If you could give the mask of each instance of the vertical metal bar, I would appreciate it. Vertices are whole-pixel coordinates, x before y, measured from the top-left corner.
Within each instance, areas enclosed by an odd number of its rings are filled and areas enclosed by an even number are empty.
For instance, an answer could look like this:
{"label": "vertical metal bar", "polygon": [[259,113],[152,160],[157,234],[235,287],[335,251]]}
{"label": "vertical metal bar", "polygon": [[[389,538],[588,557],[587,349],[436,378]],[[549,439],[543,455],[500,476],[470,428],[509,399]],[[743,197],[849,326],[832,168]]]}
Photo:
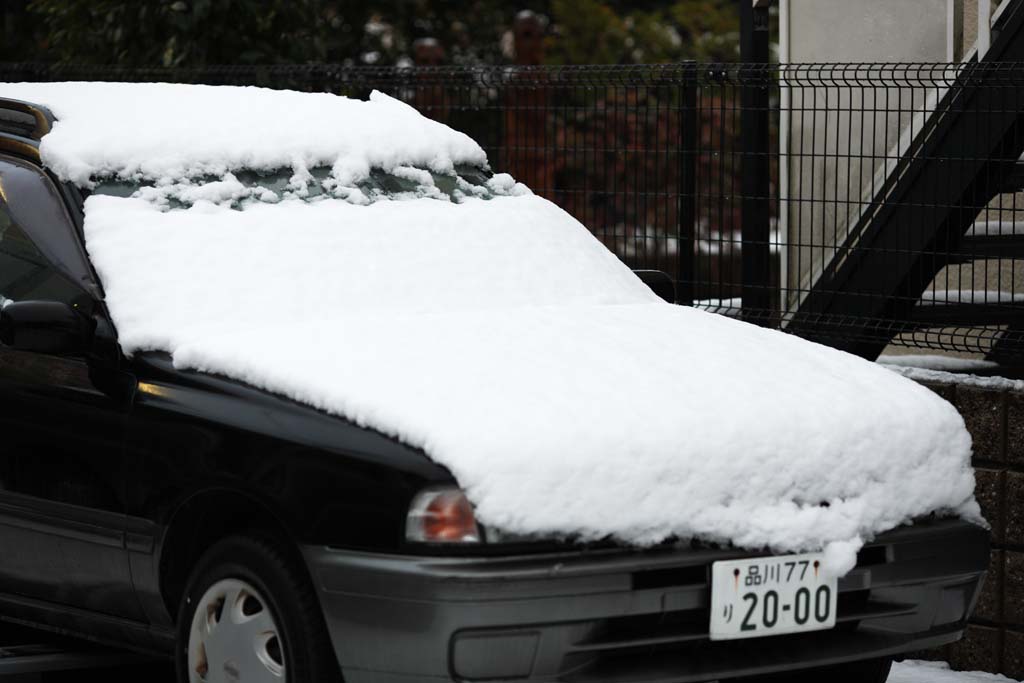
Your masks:
{"label": "vertical metal bar", "polygon": [[627,168],[632,167],[634,172],[631,183],[631,190],[633,194],[632,210],[633,216],[630,222],[633,227],[633,267],[648,268],[647,264],[643,254],[643,239],[640,235],[644,234],[646,230],[641,208],[643,190],[642,183],[644,173],[641,167],[643,157],[640,153],[644,115],[640,94],[642,86],[636,83],[631,83],[627,102],[631,102],[634,110],[632,130],[628,136]]}
{"label": "vertical metal bar", "polygon": [[689,64],[683,70],[679,104],[679,147],[677,155],[679,185],[678,192],[677,274],[676,303],[692,306],[695,299],[695,284],[697,277],[695,254],[696,203],[697,199],[696,171],[699,117],[697,107],[697,78],[695,65]]}
{"label": "vertical metal bar", "polygon": [[[770,191],[769,154],[769,87],[759,80],[768,76],[757,67],[769,63],[769,19],[767,5],[755,7],[751,0],[744,0],[741,4],[741,81],[741,168],[742,309],[741,318],[749,322],[769,323],[772,300],[770,282],[770,216],[769,195]],[[744,70],[750,75],[744,78]]]}
{"label": "vertical metal bar", "polygon": [[[582,221],[597,237],[597,215],[594,209],[594,205],[602,187],[599,176],[600,168],[599,157],[592,155],[592,141],[595,135],[594,131],[598,127],[601,113],[598,107],[600,96],[595,94],[596,89],[590,79],[580,85],[582,92],[583,146],[583,163],[587,170],[582,182],[585,205],[582,212]],[[551,172],[553,180],[559,175],[555,167],[551,167]]]}
{"label": "vertical metal bar", "polygon": [[[790,84],[786,82],[784,66],[779,73],[779,124],[778,151],[779,155],[777,164],[778,182],[777,188],[778,244],[774,247],[778,250],[779,266],[779,292],[778,303],[780,314],[780,322],[783,326],[788,322],[786,316],[790,307],[790,262],[791,256],[790,213],[791,187],[791,125],[792,91]],[[779,56],[780,66],[789,62],[789,52],[791,43],[790,30],[790,11],[789,0],[781,0],[779,6]]]}

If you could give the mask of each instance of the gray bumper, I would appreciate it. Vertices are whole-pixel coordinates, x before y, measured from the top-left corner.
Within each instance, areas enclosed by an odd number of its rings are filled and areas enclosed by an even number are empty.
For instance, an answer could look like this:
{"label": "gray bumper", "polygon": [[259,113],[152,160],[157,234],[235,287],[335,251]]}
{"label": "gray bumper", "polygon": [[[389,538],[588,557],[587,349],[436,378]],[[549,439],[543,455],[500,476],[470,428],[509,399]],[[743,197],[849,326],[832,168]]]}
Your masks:
{"label": "gray bumper", "polygon": [[708,640],[709,568],[712,561],[754,555],[748,552],[680,549],[643,552],[612,550],[506,557],[452,558],[367,554],[316,547],[303,548],[319,593],[331,637],[347,683],[434,681],[518,680],[581,682],[688,682],[831,664],[934,647],[958,639],[977,597],[988,561],[988,532],[962,521],[929,521],[887,533],[861,552],[857,569],[841,580],[837,628],[827,632],[728,642]]}

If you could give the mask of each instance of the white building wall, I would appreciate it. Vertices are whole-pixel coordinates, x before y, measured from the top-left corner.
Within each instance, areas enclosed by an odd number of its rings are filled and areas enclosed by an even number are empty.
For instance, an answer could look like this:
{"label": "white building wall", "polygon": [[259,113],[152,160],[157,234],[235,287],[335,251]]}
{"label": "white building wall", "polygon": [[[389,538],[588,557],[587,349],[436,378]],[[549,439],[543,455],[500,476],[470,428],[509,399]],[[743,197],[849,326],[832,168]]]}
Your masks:
{"label": "white building wall", "polygon": [[[783,89],[782,116],[780,121],[783,169],[780,181],[782,234],[789,247],[784,251],[783,280],[788,288],[781,303],[784,310],[791,310],[835,254],[835,245],[840,244],[884,171],[885,160],[899,151],[899,140],[913,124],[913,115],[927,105],[928,94],[921,90],[829,86],[826,81],[816,86],[811,72],[806,78]],[[841,62],[846,63],[947,62],[950,49],[949,10],[953,1],[958,19],[963,10],[960,0],[782,0],[780,7],[780,61],[791,63]]]}

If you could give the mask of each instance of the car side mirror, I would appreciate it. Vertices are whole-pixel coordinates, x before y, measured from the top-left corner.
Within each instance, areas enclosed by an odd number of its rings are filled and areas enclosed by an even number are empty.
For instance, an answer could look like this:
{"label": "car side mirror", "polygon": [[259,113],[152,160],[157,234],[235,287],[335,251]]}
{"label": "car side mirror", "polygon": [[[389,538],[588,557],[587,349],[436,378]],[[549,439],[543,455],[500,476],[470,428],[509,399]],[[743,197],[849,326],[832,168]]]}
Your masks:
{"label": "car side mirror", "polygon": [[676,303],[676,294],[675,285],[672,279],[667,273],[657,270],[633,270],[634,274],[658,296],[669,303]]}
{"label": "car side mirror", "polygon": [[95,325],[92,320],[68,304],[54,301],[30,301],[10,302],[0,310],[0,343],[14,349],[56,355],[67,355],[86,352],[90,349]]}

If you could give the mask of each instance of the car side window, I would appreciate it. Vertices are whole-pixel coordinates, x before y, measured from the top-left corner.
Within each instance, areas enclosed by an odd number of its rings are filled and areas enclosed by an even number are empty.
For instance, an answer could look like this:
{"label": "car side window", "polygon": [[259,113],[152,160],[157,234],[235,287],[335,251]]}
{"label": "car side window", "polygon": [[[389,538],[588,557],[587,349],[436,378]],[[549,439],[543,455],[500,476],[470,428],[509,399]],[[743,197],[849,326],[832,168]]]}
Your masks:
{"label": "car side window", "polygon": [[49,300],[82,305],[91,300],[78,283],[73,282],[59,266],[65,258],[60,249],[45,251],[34,232],[48,231],[53,234],[60,230],[66,233],[65,239],[72,239],[69,222],[59,196],[48,177],[30,164],[8,157],[0,156],[0,305],[10,300]]}
{"label": "car side window", "polygon": [[[6,407],[0,413],[0,434],[4,434],[4,446],[0,454],[0,492],[7,491],[39,499],[121,513],[124,505],[110,484],[111,476],[86,458],[95,442],[76,442],[64,425],[47,431],[40,424],[62,425],[60,416],[102,424],[108,399],[96,389],[88,362],[82,358],[58,356],[20,350],[0,345],[0,397]],[[46,300],[75,305],[87,315],[92,313],[96,294],[89,291],[91,282],[82,244],[56,185],[41,169],[23,160],[0,154],[0,306],[9,301]]]}

